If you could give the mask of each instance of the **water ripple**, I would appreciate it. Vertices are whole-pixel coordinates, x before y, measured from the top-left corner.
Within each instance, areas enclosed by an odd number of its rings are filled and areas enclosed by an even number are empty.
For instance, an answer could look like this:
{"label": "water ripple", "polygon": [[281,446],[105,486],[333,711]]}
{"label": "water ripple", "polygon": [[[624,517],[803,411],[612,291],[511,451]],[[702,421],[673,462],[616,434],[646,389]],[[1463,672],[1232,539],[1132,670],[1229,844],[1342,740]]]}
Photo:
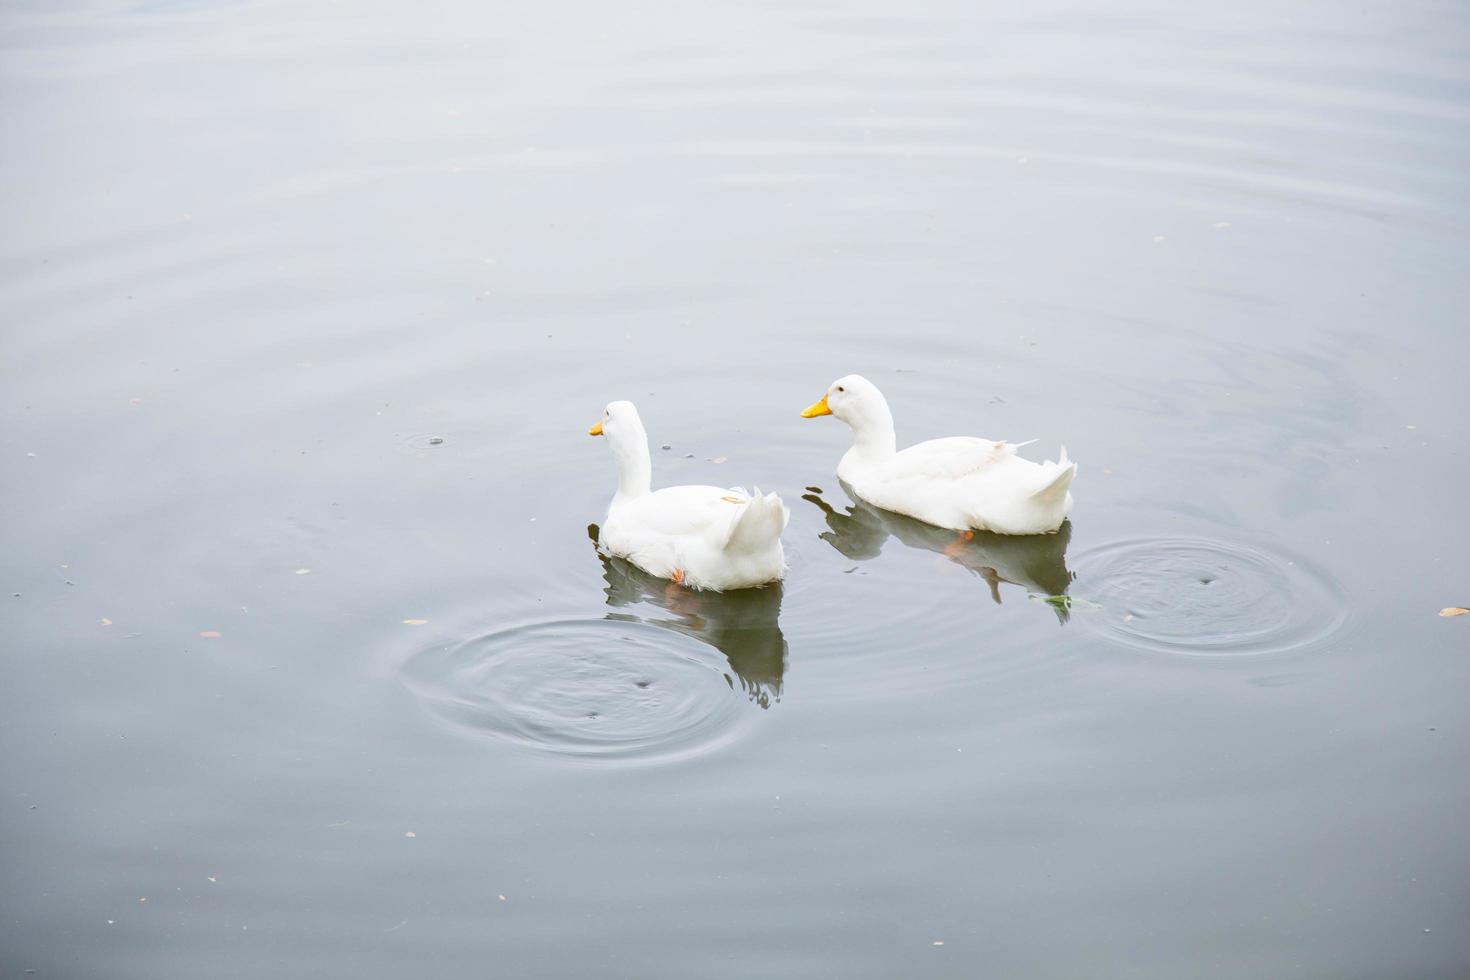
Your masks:
{"label": "water ripple", "polygon": [[493,737],[525,748],[576,757],[627,762],[662,761],[706,751],[734,736],[744,703],[733,691],[710,647],[676,632],[627,619],[545,621],[491,632],[421,651],[404,665],[403,680],[437,714],[462,733]]}
{"label": "water ripple", "polygon": [[1143,649],[1192,655],[1233,656],[1279,653],[1317,642],[1339,628],[1346,619],[1346,605],[1339,586],[1328,576],[1299,559],[1284,557],[1254,546],[1204,539],[1144,539],[1110,543],[1077,556],[1077,594],[1102,607],[1079,619],[1118,643]]}

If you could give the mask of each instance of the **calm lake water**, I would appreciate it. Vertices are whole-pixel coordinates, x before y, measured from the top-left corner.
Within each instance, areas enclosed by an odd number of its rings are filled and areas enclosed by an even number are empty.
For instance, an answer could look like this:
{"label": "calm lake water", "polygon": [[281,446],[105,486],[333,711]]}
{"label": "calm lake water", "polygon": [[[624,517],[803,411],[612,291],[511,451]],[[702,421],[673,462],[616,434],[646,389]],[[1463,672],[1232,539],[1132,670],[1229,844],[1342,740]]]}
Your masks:
{"label": "calm lake water", "polygon": [[[0,636],[0,976],[95,978],[409,977],[614,978],[1454,978],[1470,975],[1470,619],[1436,614],[1469,601],[1470,9],[1458,2],[996,3],[403,3],[9,2],[0,13],[3,239],[0,249]],[[834,476],[848,430],[797,413],[844,373],[863,372],[889,395],[903,442],[959,433],[1037,442],[1026,455],[1080,461],[1072,520],[1056,537],[967,541],[852,502]],[[615,478],[607,447],[585,429],[617,397],[637,402],[654,441],[655,480],[774,488],[792,508],[784,587],[724,597],[674,591],[592,548]]]}

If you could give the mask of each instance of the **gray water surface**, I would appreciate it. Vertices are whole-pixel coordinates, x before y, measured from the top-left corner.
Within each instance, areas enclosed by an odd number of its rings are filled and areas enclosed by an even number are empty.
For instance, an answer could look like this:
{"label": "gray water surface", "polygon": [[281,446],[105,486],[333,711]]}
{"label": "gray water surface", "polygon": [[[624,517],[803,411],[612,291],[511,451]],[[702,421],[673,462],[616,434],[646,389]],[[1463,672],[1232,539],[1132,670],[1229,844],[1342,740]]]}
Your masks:
{"label": "gray water surface", "polygon": [[[1449,978],[1470,975],[1469,619],[1436,614],[1470,602],[1470,535],[1465,518],[1470,216],[1470,12],[1456,2],[939,3],[481,4],[77,1],[0,9],[1,206],[7,232],[0,246],[0,976],[107,978],[405,977],[850,978]],[[1037,441],[1025,455],[1080,461],[1072,521],[1051,538],[963,538],[852,502],[834,475],[847,429],[797,413],[844,373],[863,372],[888,394],[903,442],[954,434]],[[688,594],[596,554],[588,537],[615,485],[608,448],[585,429],[616,398],[637,402],[654,442],[655,482],[761,485],[791,506],[786,584],[749,595]]]}

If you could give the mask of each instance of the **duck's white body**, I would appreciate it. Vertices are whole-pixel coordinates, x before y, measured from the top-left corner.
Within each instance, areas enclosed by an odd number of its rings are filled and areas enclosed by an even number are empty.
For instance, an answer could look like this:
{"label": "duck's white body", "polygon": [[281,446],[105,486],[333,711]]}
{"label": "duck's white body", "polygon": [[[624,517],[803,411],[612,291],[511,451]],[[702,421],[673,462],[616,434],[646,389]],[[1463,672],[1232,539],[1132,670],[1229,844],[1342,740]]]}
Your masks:
{"label": "duck's white body", "polygon": [[880,390],[859,375],[851,375],[834,382],[823,399],[803,413],[808,417],[832,413],[852,427],[855,443],[842,458],[837,473],[859,497],[873,505],[952,530],[987,530],[1002,534],[1033,534],[1055,532],[1073,507],[1069,488],[1077,470],[1062,448],[1058,462],[1035,463],[1017,456],[1018,444],[967,437],[931,439],[898,452],[892,415]]}
{"label": "duck's white body", "polygon": [[754,587],[781,579],[786,567],[780,536],[790,515],[776,494],[747,493],[744,489],[689,485],[651,491],[651,465],[647,436],[635,407],[629,402],[613,402],[592,431],[607,437],[619,468],[619,485],[601,529],[599,543],[609,552],[656,576],[671,579],[688,588],[722,591]]}

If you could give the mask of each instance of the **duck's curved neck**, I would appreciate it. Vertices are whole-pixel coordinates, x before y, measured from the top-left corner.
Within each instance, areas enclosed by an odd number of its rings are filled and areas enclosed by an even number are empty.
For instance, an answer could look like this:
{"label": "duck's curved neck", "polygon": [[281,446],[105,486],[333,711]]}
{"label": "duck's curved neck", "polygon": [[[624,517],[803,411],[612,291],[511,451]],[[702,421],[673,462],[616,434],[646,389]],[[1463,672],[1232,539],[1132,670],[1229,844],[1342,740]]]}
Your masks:
{"label": "duck's curved neck", "polygon": [[886,402],[880,395],[874,402],[863,407],[862,413],[850,423],[854,437],[854,448],[861,456],[874,461],[886,459],[896,454],[896,434],[892,415]]}
{"label": "duck's curved neck", "polygon": [[619,474],[619,484],[613,503],[648,495],[651,491],[651,461],[646,434],[640,425],[635,432],[622,433],[623,437],[609,440]]}

